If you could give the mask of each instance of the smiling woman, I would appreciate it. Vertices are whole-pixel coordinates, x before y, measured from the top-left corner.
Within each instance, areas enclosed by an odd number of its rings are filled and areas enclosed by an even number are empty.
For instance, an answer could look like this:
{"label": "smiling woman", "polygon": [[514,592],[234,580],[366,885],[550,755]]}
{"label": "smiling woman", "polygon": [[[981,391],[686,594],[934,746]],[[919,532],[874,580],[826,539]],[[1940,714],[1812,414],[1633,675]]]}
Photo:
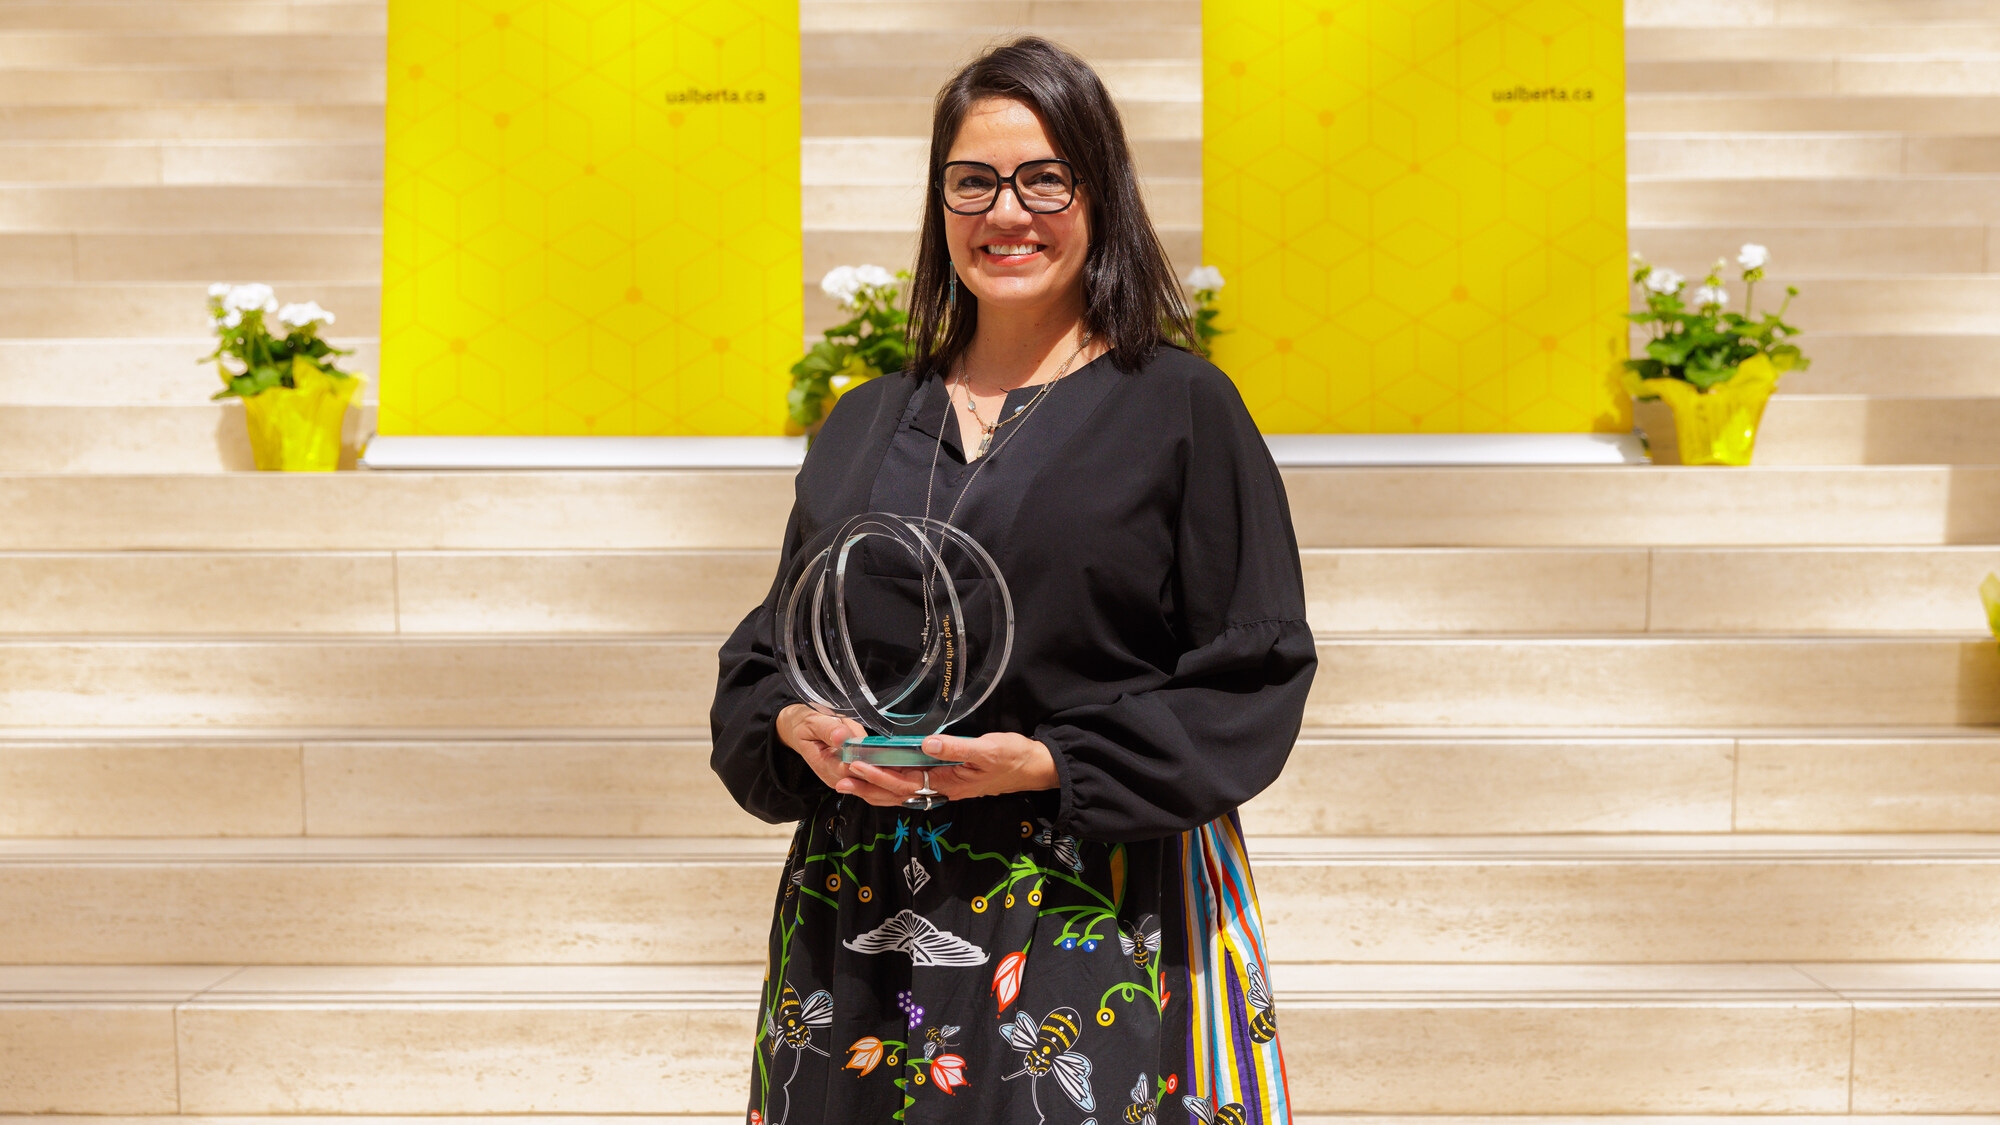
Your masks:
{"label": "smiling woman", "polygon": [[[954,77],[939,95],[912,303],[910,370],[873,379],[840,397],[801,468],[783,554],[796,561],[816,537],[864,512],[937,518],[985,547],[1014,602],[1014,655],[987,698],[922,748],[941,764],[918,772],[841,761],[840,743],[865,732],[855,722],[807,707],[783,675],[775,644],[782,579],[724,645],[713,722],[715,768],[745,808],[771,821],[800,821],[777,896],[749,1119],[769,1125],[902,1121],[986,1125],[1162,1120],[1290,1122],[1265,945],[1234,809],[1277,777],[1297,733],[1316,662],[1289,515],[1277,470],[1230,379],[1191,351],[1189,314],[1144,209],[1116,109],[1087,65],[1046,40],[1024,39],[986,54]],[[893,637],[894,605],[845,620]]]}
{"label": "smiling woman", "polygon": [[[1060,321],[1080,322],[1121,371],[1134,371],[1152,357],[1164,337],[1180,345],[1194,341],[1192,322],[1142,198],[1120,115],[1098,76],[1076,56],[1040,39],[1024,39],[988,54],[961,71],[939,92],[934,113],[927,195],[910,294],[912,368],[919,374],[947,373],[964,354],[987,319],[996,340]],[[974,301],[956,299],[961,283]]]}

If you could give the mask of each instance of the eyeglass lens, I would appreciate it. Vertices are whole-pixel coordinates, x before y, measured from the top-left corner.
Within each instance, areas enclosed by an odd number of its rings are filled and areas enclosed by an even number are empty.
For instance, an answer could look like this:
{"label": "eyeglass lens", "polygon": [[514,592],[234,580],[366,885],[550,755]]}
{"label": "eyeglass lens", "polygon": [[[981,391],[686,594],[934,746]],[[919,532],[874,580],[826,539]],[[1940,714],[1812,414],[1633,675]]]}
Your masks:
{"label": "eyeglass lens", "polygon": [[996,203],[1000,186],[1010,180],[1023,208],[1031,212],[1050,213],[1066,209],[1072,203],[1075,185],[1072,169],[1060,161],[1035,161],[1019,164],[1012,177],[1002,178],[992,166],[978,163],[957,162],[946,166],[943,183],[945,203],[952,211],[970,214],[984,213]]}

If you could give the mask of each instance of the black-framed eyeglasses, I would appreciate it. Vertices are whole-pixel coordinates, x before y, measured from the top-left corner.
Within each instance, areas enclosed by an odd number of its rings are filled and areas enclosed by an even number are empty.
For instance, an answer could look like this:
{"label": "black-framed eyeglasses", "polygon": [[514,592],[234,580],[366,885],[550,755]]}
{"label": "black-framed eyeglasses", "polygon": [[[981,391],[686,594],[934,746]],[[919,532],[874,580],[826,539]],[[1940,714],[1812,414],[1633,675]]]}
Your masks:
{"label": "black-framed eyeglasses", "polygon": [[1023,210],[1040,214],[1060,213],[1072,205],[1079,180],[1067,160],[1052,158],[1021,163],[1011,176],[1001,176],[993,166],[982,162],[955,161],[945,164],[940,185],[946,208],[957,215],[984,215],[996,205],[1002,186],[1012,187]]}

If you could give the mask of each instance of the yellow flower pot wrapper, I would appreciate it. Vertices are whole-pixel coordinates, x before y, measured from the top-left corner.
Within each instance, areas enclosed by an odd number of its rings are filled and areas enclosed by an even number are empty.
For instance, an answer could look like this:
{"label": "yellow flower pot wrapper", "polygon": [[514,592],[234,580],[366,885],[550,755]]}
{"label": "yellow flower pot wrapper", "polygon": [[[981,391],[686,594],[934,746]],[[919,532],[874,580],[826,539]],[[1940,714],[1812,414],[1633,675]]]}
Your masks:
{"label": "yellow flower pot wrapper", "polygon": [[1982,583],[1979,589],[1986,611],[1990,628],[1996,639],[2000,639],[2000,574],[1990,573]]}
{"label": "yellow flower pot wrapper", "polygon": [[1625,316],[1649,335],[1641,355],[1623,361],[1623,379],[1635,398],[1665,400],[1674,415],[1683,465],[1749,465],[1763,410],[1781,373],[1807,368],[1810,362],[1790,340],[1799,331],[1782,319],[1798,290],[1787,286],[1785,302],[1776,310],[1757,316],[1752,306],[1756,284],[1763,280],[1771,257],[1766,247],[1751,242],[1741,247],[1737,260],[1744,289],[1742,313],[1727,310],[1731,297],[1722,277],[1729,264],[1719,258],[1698,287],[1690,291],[1688,279],[1673,270],[1652,265],[1634,251],[1631,281],[1645,308]]}
{"label": "yellow flower pot wrapper", "polygon": [[353,376],[326,372],[304,357],[295,357],[290,370],[293,387],[274,386],[244,398],[249,437],[258,470],[333,471],[339,466],[344,415],[361,381]]}
{"label": "yellow flower pot wrapper", "polygon": [[1628,373],[1627,386],[1636,398],[1657,398],[1666,402],[1674,415],[1680,460],[1683,465],[1748,465],[1752,458],[1757,429],[1769,398],[1781,373],[1768,357],[1758,354],[1740,364],[1734,375],[1704,391],[1684,380],[1671,378],[1640,379]]}

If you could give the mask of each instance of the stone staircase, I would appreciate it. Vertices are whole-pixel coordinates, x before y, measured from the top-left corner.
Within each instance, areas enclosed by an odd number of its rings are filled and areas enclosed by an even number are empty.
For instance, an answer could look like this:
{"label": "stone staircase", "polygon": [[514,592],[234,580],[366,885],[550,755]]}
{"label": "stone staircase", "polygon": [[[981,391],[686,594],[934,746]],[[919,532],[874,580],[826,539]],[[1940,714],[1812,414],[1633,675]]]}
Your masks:
{"label": "stone staircase", "polygon": [[[382,23],[380,2],[0,0],[0,1114],[187,1117],[637,1115],[713,1125],[740,1118],[762,941],[784,833],[739,814],[707,772],[703,726],[717,640],[766,582],[790,489],[781,472],[248,475],[237,413],[208,403],[200,293],[209,280],[263,278],[335,309],[373,371]],[[1959,0],[1632,0],[1630,36],[1634,245],[1688,272],[1755,235],[1795,283],[1815,369],[1787,381],[1753,470],[1380,469],[1288,471],[1323,666],[1293,766],[1244,813],[1256,853],[1296,1100],[1311,1115],[1908,1115],[2000,1112],[2000,648],[1981,637],[1975,583],[2000,563],[2000,306],[1994,286],[2000,154],[2000,3]],[[830,264],[904,259],[930,89],[966,51],[1030,23],[1090,53],[1123,96],[1157,217],[1182,268],[1199,259],[1198,7],[1179,0],[805,0],[807,295]]]}

